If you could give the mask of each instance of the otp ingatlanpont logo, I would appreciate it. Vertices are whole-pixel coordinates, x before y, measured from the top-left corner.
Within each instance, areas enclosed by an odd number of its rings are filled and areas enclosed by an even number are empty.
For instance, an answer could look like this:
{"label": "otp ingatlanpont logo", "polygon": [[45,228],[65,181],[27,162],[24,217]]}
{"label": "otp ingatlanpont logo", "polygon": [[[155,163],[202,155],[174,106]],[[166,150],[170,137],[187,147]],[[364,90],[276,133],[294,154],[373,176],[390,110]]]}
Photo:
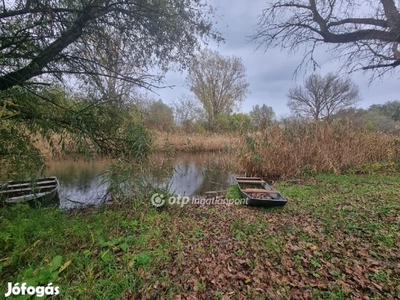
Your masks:
{"label": "otp ingatlanpont logo", "polygon": [[164,195],[156,193],[152,195],[151,200],[152,205],[156,207],[161,207],[165,204],[166,200]]}

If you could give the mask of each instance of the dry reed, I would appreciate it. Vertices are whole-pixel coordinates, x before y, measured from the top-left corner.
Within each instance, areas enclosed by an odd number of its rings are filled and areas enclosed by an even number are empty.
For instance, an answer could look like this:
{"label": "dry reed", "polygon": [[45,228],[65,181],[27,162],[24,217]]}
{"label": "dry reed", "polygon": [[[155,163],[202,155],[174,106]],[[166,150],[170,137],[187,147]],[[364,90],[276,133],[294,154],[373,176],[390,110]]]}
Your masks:
{"label": "dry reed", "polygon": [[174,133],[168,133],[157,131],[153,133],[154,138],[153,145],[155,150],[161,150],[172,149],[176,151],[226,151],[224,150],[233,151],[237,149],[239,144],[242,138],[237,135],[229,134],[217,134],[209,133],[205,134],[195,133],[190,134]]}
{"label": "dry reed", "polygon": [[302,123],[282,125],[274,125],[264,133],[247,137],[245,150],[240,154],[240,162],[244,170],[248,174],[270,177],[285,177],[298,175],[311,172],[328,172],[339,173],[346,170],[377,162],[393,163],[396,159],[400,158],[400,138],[389,134],[356,130],[349,121],[342,121],[331,124],[327,123]]}

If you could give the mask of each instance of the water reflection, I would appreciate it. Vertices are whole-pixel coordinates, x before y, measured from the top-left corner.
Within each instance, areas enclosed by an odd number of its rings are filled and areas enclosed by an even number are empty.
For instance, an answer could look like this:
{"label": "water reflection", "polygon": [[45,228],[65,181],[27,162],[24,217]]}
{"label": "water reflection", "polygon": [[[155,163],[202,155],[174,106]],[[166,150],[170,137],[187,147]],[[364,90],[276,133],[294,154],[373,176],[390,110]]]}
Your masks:
{"label": "water reflection", "polygon": [[102,203],[106,198],[108,185],[105,179],[104,172],[109,161],[105,160],[86,161],[80,160],[76,161],[72,160],[62,160],[64,161],[51,162],[46,173],[49,176],[55,176],[59,179],[60,185],[59,193],[60,199],[60,208],[65,209],[70,209],[90,205],[94,205]]}
{"label": "water reflection", "polygon": [[[153,157],[154,167],[152,170],[153,177],[171,192],[177,194],[189,196],[202,195],[207,191],[214,190],[223,190],[233,183],[233,176],[223,156],[210,153],[200,153],[196,154],[188,153],[180,153],[173,158],[171,158],[164,154],[159,153]],[[106,182],[104,173],[109,162],[106,160],[98,160],[90,162],[82,161],[64,160],[66,161],[52,162],[46,172],[48,176],[57,176],[60,182],[60,207],[66,209],[102,203],[106,198],[108,183]]]}
{"label": "water reflection", "polygon": [[202,153],[196,154],[187,153],[178,155],[174,162],[174,171],[171,178],[169,179],[170,191],[177,194],[190,196],[199,195],[203,195],[206,191],[226,189],[233,181],[232,174],[229,167],[223,165],[223,156],[206,153]]}

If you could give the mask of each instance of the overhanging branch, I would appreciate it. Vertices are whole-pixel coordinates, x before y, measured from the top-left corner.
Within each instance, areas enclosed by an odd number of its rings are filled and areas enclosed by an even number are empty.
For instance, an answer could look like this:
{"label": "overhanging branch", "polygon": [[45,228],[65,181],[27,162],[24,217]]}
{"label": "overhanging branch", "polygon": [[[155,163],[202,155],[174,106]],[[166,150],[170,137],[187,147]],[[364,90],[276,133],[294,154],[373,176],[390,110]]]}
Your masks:
{"label": "overhanging branch", "polygon": [[86,24],[100,15],[105,12],[100,6],[87,6],[79,17],[77,17],[72,26],[67,30],[61,34],[61,36],[48,46],[25,67],[0,77],[0,90],[4,90],[20,84],[34,77],[44,73],[43,69],[47,66],[47,64],[53,60],[61,51],[74,42],[82,35],[82,31]]}

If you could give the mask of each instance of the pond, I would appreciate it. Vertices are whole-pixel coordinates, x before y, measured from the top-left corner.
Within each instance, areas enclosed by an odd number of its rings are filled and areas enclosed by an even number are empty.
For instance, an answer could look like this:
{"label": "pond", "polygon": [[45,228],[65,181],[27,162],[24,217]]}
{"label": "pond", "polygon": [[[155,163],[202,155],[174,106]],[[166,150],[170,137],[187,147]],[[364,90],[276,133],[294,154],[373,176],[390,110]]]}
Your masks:
{"label": "pond", "polygon": [[[162,171],[164,177],[161,184],[168,188],[169,192],[179,195],[191,196],[204,195],[206,191],[220,190],[224,190],[233,183],[235,174],[231,172],[231,168],[225,155],[210,153],[178,153],[171,158],[164,154],[159,153],[152,158],[156,166],[152,172],[155,178],[159,176]],[[59,195],[60,197],[60,208],[65,209],[76,208],[89,205],[96,205],[108,200],[107,195],[108,183],[106,179],[105,172],[110,160],[101,160],[89,161],[67,159],[69,160],[55,161],[51,162],[46,173],[47,176],[55,176],[59,179],[60,185]],[[171,171],[166,173],[165,170],[166,161]]]}

